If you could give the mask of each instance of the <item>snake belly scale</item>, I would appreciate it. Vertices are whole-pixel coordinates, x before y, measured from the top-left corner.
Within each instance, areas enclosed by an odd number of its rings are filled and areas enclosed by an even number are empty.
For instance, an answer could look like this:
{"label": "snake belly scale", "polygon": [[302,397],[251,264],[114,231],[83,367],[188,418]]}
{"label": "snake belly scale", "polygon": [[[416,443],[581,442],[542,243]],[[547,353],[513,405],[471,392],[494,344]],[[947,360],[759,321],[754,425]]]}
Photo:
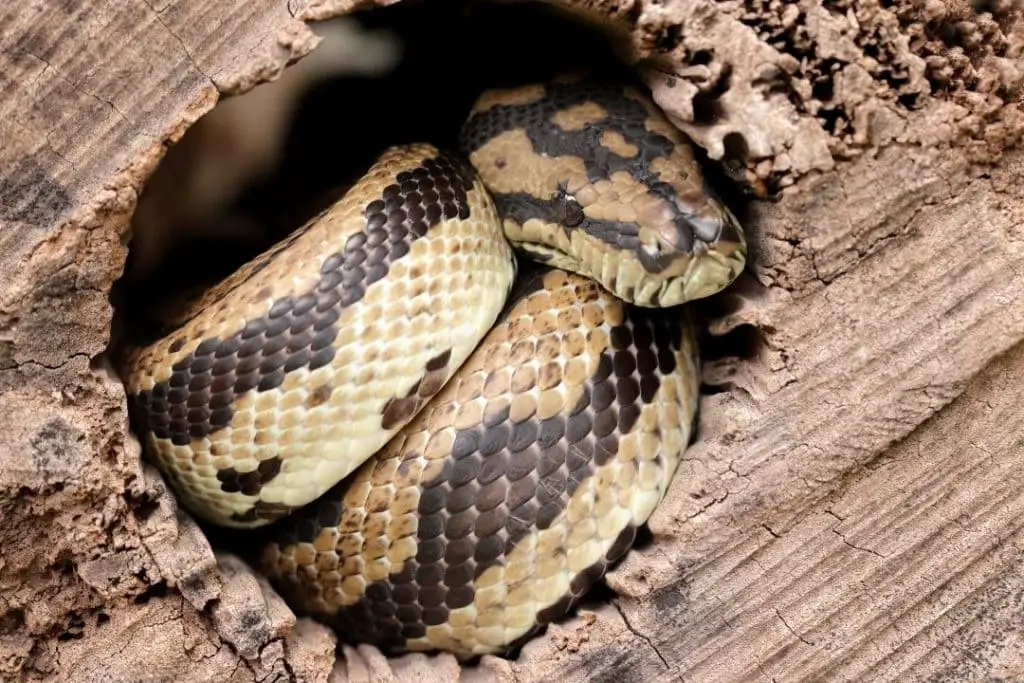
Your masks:
{"label": "snake belly scale", "polygon": [[220,526],[271,529],[258,566],[296,610],[332,625],[344,640],[375,644],[386,652],[445,650],[462,657],[507,651],[568,611],[623,553],[662,498],[693,432],[698,400],[699,356],[692,323],[683,303],[721,291],[743,270],[747,244],[735,218],[705,185],[688,140],[639,88],[567,76],[544,83],[484,92],[463,127],[458,154],[425,143],[391,147],[335,204],[191,303],[156,342],[128,348],[120,360],[132,421],[146,451],[188,510]]}

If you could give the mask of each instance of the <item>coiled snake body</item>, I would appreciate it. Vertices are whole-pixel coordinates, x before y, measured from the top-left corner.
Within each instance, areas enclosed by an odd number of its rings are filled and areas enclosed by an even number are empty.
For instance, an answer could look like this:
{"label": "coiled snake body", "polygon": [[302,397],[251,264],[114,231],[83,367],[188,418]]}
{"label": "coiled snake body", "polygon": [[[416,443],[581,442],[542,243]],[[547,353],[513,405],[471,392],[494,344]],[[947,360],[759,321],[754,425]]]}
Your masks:
{"label": "coiled snake body", "polygon": [[273,540],[263,549],[261,568],[296,610],[330,622],[344,639],[376,644],[387,652],[442,649],[464,656],[507,650],[566,612],[626,549],[661,499],[691,436],[698,392],[698,350],[684,303],[727,286],[743,268],[746,246],[734,217],[706,188],[689,143],[645,94],[633,87],[565,77],[541,84],[483,93],[462,129],[461,156],[421,143],[388,149],[340,201],[202,296],[161,341],[129,351],[122,370],[136,428],[148,453],[190,511],[221,525],[252,529],[275,521]]}

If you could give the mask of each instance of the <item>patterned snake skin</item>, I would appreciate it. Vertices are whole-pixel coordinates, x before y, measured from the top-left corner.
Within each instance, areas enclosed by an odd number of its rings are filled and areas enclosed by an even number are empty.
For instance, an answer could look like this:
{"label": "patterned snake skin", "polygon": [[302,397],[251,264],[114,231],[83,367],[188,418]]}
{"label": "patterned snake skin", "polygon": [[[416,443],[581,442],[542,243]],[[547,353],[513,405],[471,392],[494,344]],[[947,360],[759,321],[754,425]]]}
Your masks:
{"label": "patterned snake skin", "polygon": [[508,651],[569,610],[623,553],[663,496],[691,435],[698,401],[698,351],[684,303],[722,290],[743,270],[747,244],[734,217],[706,188],[688,141],[640,89],[564,76],[547,83],[483,93],[463,127],[460,155],[421,144],[389,148],[340,201],[195,301],[159,342],[127,350],[121,366],[134,425],[148,454],[188,509],[213,523],[242,529],[271,525],[259,567],[297,611],[330,623],[346,641],[373,643],[387,652],[447,650],[461,657]]}

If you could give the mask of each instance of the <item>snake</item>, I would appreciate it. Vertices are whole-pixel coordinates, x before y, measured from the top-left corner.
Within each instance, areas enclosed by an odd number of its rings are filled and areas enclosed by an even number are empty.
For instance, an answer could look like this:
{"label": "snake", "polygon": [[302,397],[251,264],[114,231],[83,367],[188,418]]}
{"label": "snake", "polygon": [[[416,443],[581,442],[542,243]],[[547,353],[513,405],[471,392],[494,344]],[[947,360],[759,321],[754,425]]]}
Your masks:
{"label": "snake", "polygon": [[661,502],[696,428],[701,370],[696,322],[687,304],[728,287],[744,268],[747,246],[739,221],[710,187],[689,139],[639,85],[585,74],[562,74],[546,80],[486,89],[475,99],[451,149],[420,141],[387,147],[342,196],[294,231],[188,303],[153,341],[128,347],[121,368],[133,430],[181,504],[204,521],[233,530],[266,533],[254,563],[294,610],[329,625],[343,640],[374,645],[386,653],[445,651],[462,658],[511,652],[568,611],[633,545],[638,531]]}

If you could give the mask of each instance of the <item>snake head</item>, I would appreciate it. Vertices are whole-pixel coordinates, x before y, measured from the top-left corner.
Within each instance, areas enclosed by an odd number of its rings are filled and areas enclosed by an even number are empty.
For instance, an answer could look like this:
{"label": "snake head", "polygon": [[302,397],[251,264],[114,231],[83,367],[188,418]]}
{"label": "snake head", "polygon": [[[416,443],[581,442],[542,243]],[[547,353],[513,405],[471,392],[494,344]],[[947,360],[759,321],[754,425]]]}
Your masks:
{"label": "snake head", "polygon": [[737,219],[707,186],[689,139],[670,123],[653,101],[636,87],[572,78],[508,89],[487,91],[478,99],[462,131],[461,146],[492,195],[511,244],[537,260],[591,277],[622,299],[643,306],[671,306],[711,295],[729,285],[742,271],[746,256],[746,241]]}

